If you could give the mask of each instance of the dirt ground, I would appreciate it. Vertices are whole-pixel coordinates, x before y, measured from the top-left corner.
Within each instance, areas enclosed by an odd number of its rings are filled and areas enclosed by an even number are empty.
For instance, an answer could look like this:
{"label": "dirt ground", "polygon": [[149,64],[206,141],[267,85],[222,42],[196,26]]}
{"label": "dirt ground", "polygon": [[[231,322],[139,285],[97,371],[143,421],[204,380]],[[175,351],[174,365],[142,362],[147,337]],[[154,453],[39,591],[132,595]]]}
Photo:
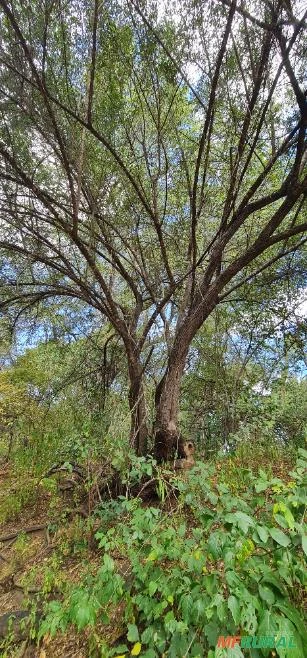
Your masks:
{"label": "dirt ground", "polygon": [[[6,613],[14,613],[27,610],[30,602],[41,609],[46,601],[61,598],[61,584],[69,585],[79,583],[89,564],[93,573],[101,561],[99,552],[93,542],[95,528],[91,528],[91,536],[85,547],[80,551],[73,549],[84,530],[85,521],[77,512],[67,515],[67,508],[76,508],[76,501],[66,495],[57,497],[56,509],[51,509],[55,499],[50,493],[43,490],[39,486],[32,502],[27,504],[15,515],[13,520],[9,518],[0,525],[0,657],[33,658],[88,658],[89,654],[88,632],[78,633],[72,629],[53,638],[46,636],[38,643],[25,638],[25,631],[15,630],[16,643],[7,636],[6,642],[1,634],[1,621]],[[15,481],[8,467],[0,469],[0,501],[15,495]],[[110,629],[101,629],[101,637],[106,640],[106,632],[112,637],[120,636],[121,630],[119,626],[120,610],[115,613],[114,624]],[[53,582],[53,572],[56,578]],[[96,627],[95,632],[100,634]]]}

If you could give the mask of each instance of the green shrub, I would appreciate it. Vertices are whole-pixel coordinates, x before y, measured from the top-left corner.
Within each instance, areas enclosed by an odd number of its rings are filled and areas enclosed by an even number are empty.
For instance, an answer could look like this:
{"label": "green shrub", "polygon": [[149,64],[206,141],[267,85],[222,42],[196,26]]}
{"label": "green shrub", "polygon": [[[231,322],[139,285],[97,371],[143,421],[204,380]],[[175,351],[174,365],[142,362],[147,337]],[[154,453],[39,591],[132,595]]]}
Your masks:
{"label": "green shrub", "polygon": [[[51,602],[47,608],[47,616],[40,629],[40,637],[48,631],[53,634],[73,623],[79,631],[98,622],[108,623],[116,605],[124,601],[123,623],[126,629],[126,642],[116,647],[100,647],[102,657],[137,655],[147,658],[182,658],[224,655],[223,651],[213,653],[219,635],[255,635],[292,636],[297,649],[279,649],[280,658],[303,658],[307,637],[300,611],[305,581],[304,555],[307,551],[304,517],[306,502],[306,480],[307,452],[300,449],[295,469],[290,472],[288,482],[270,476],[262,469],[257,476],[251,471],[245,473],[245,490],[238,495],[233,494],[212,465],[198,464],[182,478],[174,478],[172,483],[178,494],[177,511],[163,512],[159,507],[145,507],[138,498],[129,500],[123,497],[103,506],[101,528],[96,535],[102,554],[102,565],[96,576],[89,575],[88,580],[74,589],[63,602]],[[256,658],[269,655],[269,649],[242,649],[238,645],[232,655],[237,658],[246,655]],[[129,566],[125,573],[120,572],[115,556],[127,559]]]}

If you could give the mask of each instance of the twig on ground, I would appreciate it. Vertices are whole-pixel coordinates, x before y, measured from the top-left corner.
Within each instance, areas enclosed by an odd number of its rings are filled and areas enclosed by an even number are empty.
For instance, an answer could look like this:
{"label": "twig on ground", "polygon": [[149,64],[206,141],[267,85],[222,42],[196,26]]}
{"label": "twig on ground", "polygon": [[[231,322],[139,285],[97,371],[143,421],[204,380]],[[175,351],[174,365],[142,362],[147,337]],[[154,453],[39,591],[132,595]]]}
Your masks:
{"label": "twig on ground", "polygon": [[19,535],[23,533],[28,534],[34,533],[34,532],[46,529],[46,524],[39,524],[41,525],[32,526],[27,528],[23,528],[10,534],[1,536],[0,538],[0,542],[6,542],[12,540],[16,541],[15,540]]}

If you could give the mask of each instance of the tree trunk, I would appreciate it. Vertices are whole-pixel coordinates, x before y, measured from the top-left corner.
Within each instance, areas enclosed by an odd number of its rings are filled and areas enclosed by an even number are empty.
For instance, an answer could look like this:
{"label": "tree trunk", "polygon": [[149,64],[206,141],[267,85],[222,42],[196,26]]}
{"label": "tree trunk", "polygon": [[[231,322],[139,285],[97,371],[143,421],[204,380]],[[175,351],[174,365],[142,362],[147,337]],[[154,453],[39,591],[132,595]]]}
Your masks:
{"label": "tree trunk", "polygon": [[215,292],[204,297],[200,297],[191,311],[189,316],[182,320],[178,327],[177,332],[169,358],[167,371],[157,388],[156,399],[155,457],[159,461],[166,461],[172,458],[177,450],[178,457],[185,456],[180,454],[180,449],[181,445],[179,433],[178,420],[181,382],[189,349],[192,341],[199,328],[211,313],[216,304],[217,298]]}
{"label": "tree trunk", "polygon": [[148,431],[145,396],[142,370],[140,365],[135,363],[129,365],[130,388],[129,391],[129,404],[131,416],[130,444],[135,450],[138,456],[146,455],[147,451]]}
{"label": "tree trunk", "polygon": [[178,422],[180,391],[182,378],[189,346],[188,341],[179,352],[175,347],[172,351],[173,358],[169,359],[167,371],[160,383],[157,389],[155,402],[156,406],[155,449],[154,447],[155,456],[158,462],[170,460],[174,456],[176,452],[179,453],[179,435]]}

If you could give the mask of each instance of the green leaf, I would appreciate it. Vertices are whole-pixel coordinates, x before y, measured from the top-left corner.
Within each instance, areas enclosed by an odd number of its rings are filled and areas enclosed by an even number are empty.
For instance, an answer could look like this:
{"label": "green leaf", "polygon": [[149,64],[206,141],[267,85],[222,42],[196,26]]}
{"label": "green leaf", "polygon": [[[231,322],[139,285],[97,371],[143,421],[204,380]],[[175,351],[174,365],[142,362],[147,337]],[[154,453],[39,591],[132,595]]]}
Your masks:
{"label": "green leaf", "polygon": [[302,547],[305,554],[307,557],[307,535],[305,534],[303,535],[302,536]]}
{"label": "green leaf", "polygon": [[[279,626],[279,616],[270,610],[265,610],[260,618],[260,622],[257,631],[257,636],[271,636],[275,637],[276,633],[278,632]],[[270,649],[262,649],[263,656],[268,656],[270,653]]]}
{"label": "green leaf", "polygon": [[88,625],[94,625],[96,616],[95,611],[93,607],[87,598],[87,597],[82,598],[84,599],[80,599],[78,606],[74,608],[74,620],[79,631],[86,627]]}
{"label": "green leaf", "polygon": [[[197,642],[194,642],[192,646],[190,652],[191,658],[202,658],[203,654],[203,645]],[[208,658],[209,658],[210,653],[209,651]]]}
{"label": "green leaf", "polygon": [[221,550],[224,543],[224,539],[222,533],[220,532],[215,532],[210,535],[208,539],[207,546],[208,553],[211,553],[214,559],[218,559],[219,558],[221,554]]}
{"label": "green leaf", "polygon": [[277,513],[273,515],[275,520],[282,528],[287,529],[288,529],[289,525],[286,520],[285,517],[278,513]]}
{"label": "green leaf", "polygon": [[111,572],[114,571],[115,567],[115,565],[114,561],[109,555],[105,553],[103,557],[104,566],[106,569],[106,570]]}
{"label": "green leaf", "polygon": [[279,590],[279,592],[285,596],[287,596],[287,591],[285,587],[278,577],[273,574],[272,572],[268,571],[263,575],[262,580],[263,583],[267,583],[272,584],[275,588]]}
{"label": "green leaf", "polygon": [[270,588],[264,585],[259,584],[259,592],[261,599],[265,601],[270,605],[274,604],[275,598],[274,594]]}
{"label": "green leaf", "polygon": [[255,485],[255,490],[258,494],[259,493],[266,490],[270,485],[271,484],[267,481],[258,481]]}
{"label": "green leaf", "polygon": [[155,593],[158,587],[158,583],[154,581],[150,581],[148,587],[148,591],[150,596],[153,596]]}
{"label": "green leaf", "polygon": [[171,658],[180,658],[185,655],[186,651],[188,651],[189,643],[187,636],[180,634],[177,632],[173,634],[170,645],[167,655]]}
{"label": "green leaf", "polygon": [[243,654],[239,645],[238,643],[235,647],[227,650],[227,658],[244,658],[244,654]]}
{"label": "green leaf", "polygon": [[259,537],[263,543],[266,543],[268,538],[269,534],[267,527],[258,525],[256,527]]}
{"label": "green leaf", "polygon": [[180,602],[180,607],[183,621],[187,623],[187,625],[190,623],[192,614],[193,602],[193,598],[190,594],[186,594],[181,597]]}
{"label": "green leaf", "polygon": [[253,603],[249,603],[242,611],[240,620],[242,628],[249,634],[254,635],[256,632],[258,624]]}
{"label": "green leaf", "polygon": [[299,613],[290,603],[285,603],[281,601],[276,601],[275,605],[280,609],[287,618],[291,620],[296,627],[304,641],[307,647],[307,632],[305,626]]}
{"label": "green leaf", "polygon": [[239,587],[243,584],[242,583],[237,573],[232,570],[228,570],[225,575],[226,581],[229,587],[232,588]]}
{"label": "green leaf", "polygon": [[284,547],[287,547],[291,542],[290,538],[282,531],[278,528],[273,527],[269,529],[270,534],[274,541],[278,543],[280,545]]}
{"label": "green leaf", "polygon": [[266,635],[270,636],[274,636],[278,631],[279,623],[278,623],[280,616],[269,610],[265,610],[261,616],[259,625],[258,630],[258,635],[264,636]]}
{"label": "green leaf", "polygon": [[224,518],[225,522],[228,522],[236,525],[242,530],[244,534],[246,534],[249,528],[249,527],[254,525],[254,519],[245,513],[243,512],[238,511],[234,513],[230,513],[226,514]]}
{"label": "green leaf", "polygon": [[240,605],[238,600],[235,596],[231,595],[228,599],[228,607],[232,614],[232,616],[236,625],[239,623],[240,619]]}
{"label": "green leaf", "polygon": [[204,615],[205,607],[206,607],[203,598],[199,598],[194,602],[193,609],[193,613],[195,613],[195,618],[197,623]]}
{"label": "green leaf", "polygon": [[[305,655],[303,647],[302,640],[296,628],[290,620],[280,617],[279,622],[279,632],[276,637],[276,645],[279,658],[304,658]],[[282,638],[286,638],[286,647],[283,646]],[[289,641],[291,637],[293,646],[289,647]]]}
{"label": "green leaf", "polygon": [[[116,649],[117,653],[122,654],[124,654],[129,651],[129,649],[127,645],[123,644],[116,646]],[[118,658],[117,655],[116,658]]]}
{"label": "green leaf", "polygon": [[248,515],[243,512],[236,512],[237,523],[240,529],[246,534],[249,528],[249,527],[254,525],[254,519]]}
{"label": "green leaf", "polygon": [[216,580],[216,576],[213,574],[208,574],[203,577],[203,581],[202,581],[205,588],[209,595],[213,595],[213,594],[216,589],[217,584]]}
{"label": "green leaf", "polygon": [[293,529],[295,524],[295,520],[291,511],[286,505],[285,508],[283,510],[284,515],[290,529]]}
{"label": "green leaf", "polygon": [[129,642],[133,643],[138,642],[139,638],[139,632],[137,626],[134,624],[128,624],[128,631],[127,638]]}
{"label": "green leaf", "polygon": [[215,622],[211,621],[209,623],[205,625],[204,630],[206,636],[211,647],[215,647],[216,645],[217,640],[220,634],[220,628]]}

